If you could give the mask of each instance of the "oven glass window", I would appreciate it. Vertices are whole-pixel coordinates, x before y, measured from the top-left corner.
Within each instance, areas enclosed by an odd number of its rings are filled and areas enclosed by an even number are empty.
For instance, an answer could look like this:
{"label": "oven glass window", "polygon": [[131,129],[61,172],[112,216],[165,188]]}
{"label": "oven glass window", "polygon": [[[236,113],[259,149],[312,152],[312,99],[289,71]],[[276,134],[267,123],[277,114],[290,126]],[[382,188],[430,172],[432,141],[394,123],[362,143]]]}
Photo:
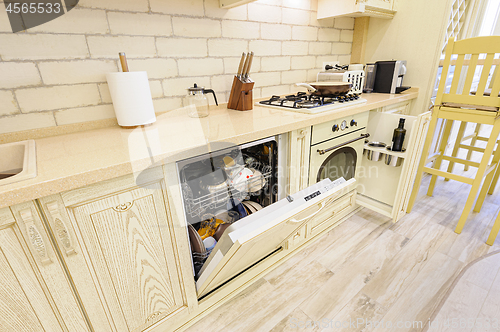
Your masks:
{"label": "oven glass window", "polygon": [[351,147],[343,147],[331,153],[329,157],[324,161],[319,170],[317,178],[317,182],[322,180],[328,178],[333,181],[341,177],[347,180],[354,178],[356,165],[357,155],[356,151]]}

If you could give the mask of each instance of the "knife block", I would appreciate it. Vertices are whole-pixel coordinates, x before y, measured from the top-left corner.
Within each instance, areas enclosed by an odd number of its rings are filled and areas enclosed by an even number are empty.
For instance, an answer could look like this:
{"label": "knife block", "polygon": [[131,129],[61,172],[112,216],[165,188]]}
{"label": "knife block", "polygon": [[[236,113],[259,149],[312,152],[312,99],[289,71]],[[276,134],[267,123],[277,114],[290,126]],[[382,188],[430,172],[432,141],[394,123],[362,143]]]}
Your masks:
{"label": "knife block", "polygon": [[236,75],[233,80],[227,108],[242,111],[253,110],[253,87],[255,82],[244,82],[240,80]]}

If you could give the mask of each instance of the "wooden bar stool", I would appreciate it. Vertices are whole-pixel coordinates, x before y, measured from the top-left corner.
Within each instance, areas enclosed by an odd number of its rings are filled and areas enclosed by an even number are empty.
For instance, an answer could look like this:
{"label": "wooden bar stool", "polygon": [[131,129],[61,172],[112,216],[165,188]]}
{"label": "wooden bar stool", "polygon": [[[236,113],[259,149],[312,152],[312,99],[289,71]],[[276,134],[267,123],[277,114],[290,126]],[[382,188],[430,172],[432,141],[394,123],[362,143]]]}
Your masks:
{"label": "wooden bar stool", "polygon": [[[452,157],[457,157],[459,149],[466,149],[467,153],[466,160],[470,161],[472,156],[473,151],[484,153],[484,149],[476,146],[476,141],[488,141],[489,137],[480,136],[481,124],[476,124],[474,129],[474,133],[464,137],[468,122],[461,122],[457,135],[452,154]],[[496,66],[490,82],[488,89],[485,88],[484,95],[490,96],[492,87],[499,70],[498,69],[500,66]],[[450,160],[447,171],[452,173],[454,162]],[[470,165],[464,164],[464,171],[468,171]],[[462,144],[470,139],[471,140],[470,145]],[[472,91],[472,95],[476,93],[475,91]],[[447,177],[445,180],[446,181],[450,180]],[[497,145],[500,141],[500,140],[497,140]]]}
{"label": "wooden bar stool", "polygon": [[[417,196],[424,171],[432,175],[427,195],[432,196],[436,181],[438,176],[466,183],[472,186],[463,211],[455,230],[456,233],[461,233],[479,190],[484,177],[485,181],[475,208],[480,208],[487,190],[490,186],[500,158],[500,148],[495,151],[491,165],[488,165],[500,132],[500,99],[498,95],[500,88],[499,74],[494,79],[490,97],[484,94],[489,75],[496,53],[500,53],[500,36],[487,36],[467,39],[455,42],[452,37],[448,42],[445,59],[435,104],[425,143],[423,149],[407,211],[411,212]],[[475,162],[444,154],[454,119],[458,121],[492,125],[492,130],[480,162]],[[467,177],[440,170],[441,164],[443,160],[479,168],[476,174],[472,179]],[[440,118],[445,120],[443,135],[440,142],[438,152],[428,157],[429,152],[437,122]],[[470,93],[473,80],[480,54],[486,54],[486,58],[478,66],[482,68],[475,96]],[[451,86],[447,87],[447,80],[453,55],[455,67]],[[463,67],[467,67],[467,74],[463,84],[463,88],[459,89],[461,74]],[[430,161],[434,161],[433,167],[424,167]]]}

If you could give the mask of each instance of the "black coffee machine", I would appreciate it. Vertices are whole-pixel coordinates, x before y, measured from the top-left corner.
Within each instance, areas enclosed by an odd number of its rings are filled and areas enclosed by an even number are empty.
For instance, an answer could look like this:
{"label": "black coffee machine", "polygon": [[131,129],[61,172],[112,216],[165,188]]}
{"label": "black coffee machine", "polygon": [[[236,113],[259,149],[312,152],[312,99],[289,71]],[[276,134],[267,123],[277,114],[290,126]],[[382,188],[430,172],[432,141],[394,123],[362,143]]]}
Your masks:
{"label": "black coffee machine", "polygon": [[372,92],[383,93],[400,93],[410,88],[407,86],[402,86],[403,81],[403,77],[406,73],[406,60],[392,60],[390,61],[379,61],[365,66],[365,86],[363,92],[368,93]]}

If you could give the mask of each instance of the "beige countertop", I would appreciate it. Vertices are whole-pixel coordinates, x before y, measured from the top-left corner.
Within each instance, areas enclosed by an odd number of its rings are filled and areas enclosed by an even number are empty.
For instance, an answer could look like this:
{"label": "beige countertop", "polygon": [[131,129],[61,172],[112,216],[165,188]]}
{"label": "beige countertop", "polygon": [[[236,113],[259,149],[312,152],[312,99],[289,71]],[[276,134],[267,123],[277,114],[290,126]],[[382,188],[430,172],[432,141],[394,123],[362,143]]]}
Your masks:
{"label": "beige countertop", "polygon": [[223,105],[211,109],[209,117],[197,119],[188,117],[185,109],[178,109],[159,115],[155,124],[145,128],[132,129],[123,129],[117,126],[44,138],[36,140],[37,170],[37,177],[8,185],[0,186],[0,208],[39,198],[140,171],[153,164],[170,163],[207,152],[214,147],[214,143],[223,142],[234,144],[240,144],[302,128],[416,98],[418,94],[418,88],[413,88],[399,95],[382,94],[363,94],[363,98],[367,99],[367,103],[355,105],[313,115],[305,114],[266,107],[255,106],[252,111],[242,112],[228,109]]}

